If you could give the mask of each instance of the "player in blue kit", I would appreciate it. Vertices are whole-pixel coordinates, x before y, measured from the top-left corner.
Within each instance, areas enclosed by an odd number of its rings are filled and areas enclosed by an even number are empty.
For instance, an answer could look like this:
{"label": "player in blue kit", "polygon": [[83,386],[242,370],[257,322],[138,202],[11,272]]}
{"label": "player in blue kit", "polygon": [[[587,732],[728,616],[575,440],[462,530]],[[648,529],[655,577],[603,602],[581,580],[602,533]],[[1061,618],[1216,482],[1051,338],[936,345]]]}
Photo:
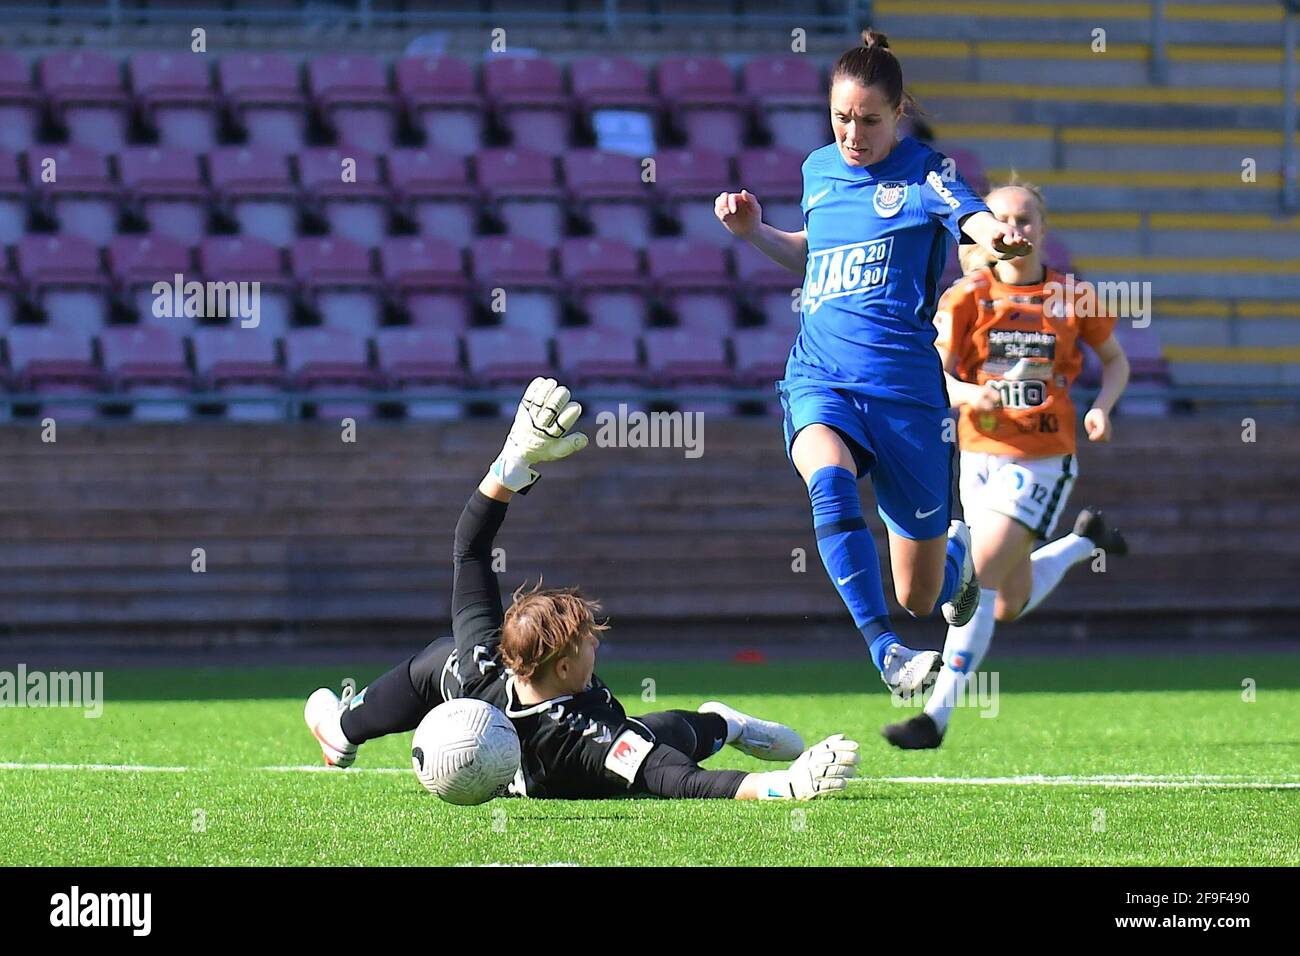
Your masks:
{"label": "player in blue kit", "polygon": [[831,73],[830,110],[835,142],[814,150],[804,162],[803,231],[787,233],[763,222],[759,200],[746,190],[718,195],[714,211],[724,226],[781,265],[804,275],[800,328],[779,389],[788,456],[808,488],[819,553],[888,687],[905,697],[915,692],[943,665],[939,653],[906,648],[892,632],[875,544],[863,517],[856,481],[871,474],[880,514],[887,527],[895,596],[912,616],[927,616],[941,607],[945,620],[957,626],[971,618],[980,598],[966,525],[950,518],[955,437],[933,323],[950,238],[979,245],[997,260],[1024,256],[1033,247],[1015,228],[996,219],[943,155],[896,131],[906,100],[901,69],[883,34],[866,30],[863,45],[843,53]]}

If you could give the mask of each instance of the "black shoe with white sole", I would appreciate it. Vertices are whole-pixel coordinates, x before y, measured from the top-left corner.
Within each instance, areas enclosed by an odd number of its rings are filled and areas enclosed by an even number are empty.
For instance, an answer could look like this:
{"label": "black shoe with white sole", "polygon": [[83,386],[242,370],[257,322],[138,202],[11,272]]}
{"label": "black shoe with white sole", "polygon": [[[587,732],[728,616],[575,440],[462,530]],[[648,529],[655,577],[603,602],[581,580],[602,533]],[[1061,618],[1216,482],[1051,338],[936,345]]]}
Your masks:
{"label": "black shoe with white sole", "polygon": [[1122,534],[1116,529],[1107,525],[1101,510],[1093,507],[1086,507],[1080,511],[1073,530],[1076,535],[1090,539],[1096,546],[1109,555],[1123,556],[1128,554],[1128,545]]}
{"label": "black shoe with white sole", "polygon": [[941,745],[943,736],[932,718],[924,712],[904,721],[883,727],[881,733],[893,746],[906,750],[935,749]]}

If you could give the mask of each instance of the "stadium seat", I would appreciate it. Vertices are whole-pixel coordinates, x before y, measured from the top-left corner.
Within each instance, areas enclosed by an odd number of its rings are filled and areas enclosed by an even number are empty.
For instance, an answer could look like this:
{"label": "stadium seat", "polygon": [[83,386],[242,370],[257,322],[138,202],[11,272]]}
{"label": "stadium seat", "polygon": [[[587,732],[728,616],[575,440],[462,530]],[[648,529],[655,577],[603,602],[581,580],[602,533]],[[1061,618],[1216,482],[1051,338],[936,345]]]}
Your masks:
{"label": "stadium seat", "polygon": [[8,265],[6,256],[0,256],[0,289],[0,336],[4,335],[17,318],[20,299],[18,277],[11,272]]}
{"label": "stadium seat", "polygon": [[367,55],[350,52],[337,54],[318,54],[310,60],[307,71],[309,88],[319,113],[335,133],[336,140],[341,142],[364,143],[382,152],[395,142],[397,113],[395,100],[389,89],[385,66],[377,59]]}
{"label": "stadium seat", "polygon": [[[117,231],[119,216],[120,188],[111,180],[107,156],[92,147],[71,143],[52,147],[33,147],[27,154],[29,177],[38,202],[47,214],[58,220],[60,233],[82,237],[98,245],[104,245]],[[43,173],[48,159],[54,181],[44,182]]]}
{"label": "stadium seat", "polygon": [[383,304],[381,300],[378,281],[371,267],[369,252],[363,247],[343,237],[310,237],[297,240],[290,248],[289,257],[293,274],[305,291],[308,304],[316,311],[325,327],[348,330],[363,336],[370,336],[381,325]]}
{"label": "stadium seat", "polygon": [[651,113],[657,112],[658,102],[650,91],[650,76],[646,68],[630,58],[619,55],[602,55],[578,58],[570,64],[569,71],[572,94],[579,108],[587,117],[593,109],[636,110]]}
{"label": "stadium seat", "polygon": [[245,318],[240,316],[205,314],[201,319],[202,324],[216,324],[256,330],[256,334],[273,338],[282,335],[289,329],[294,309],[293,283],[283,272],[280,250],[261,239],[242,237],[209,237],[198,245],[198,263],[202,279],[209,283],[257,283],[242,287],[249,290],[249,296],[256,288],[257,325],[244,327]]}
{"label": "stadium seat", "polygon": [[512,143],[519,149],[556,156],[568,147],[572,122],[569,99],[564,91],[562,75],[557,65],[548,59],[534,56],[506,55],[487,60],[483,68],[484,89],[499,123],[510,133]]}
{"label": "stadium seat", "polygon": [[51,325],[92,335],[107,322],[109,307],[107,280],[101,269],[98,251],[88,240],[74,236],[29,235],[20,239],[16,246],[18,270],[34,302],[43,312]]}
{"label": "stadium seat", "polygon": [[657,82],[659,93],[667,102],[672,123],[692,149],[710,149],[730,155],[741,151],[745,144],[745,110],[735,91],[735,79],[731,69],[722,59],[700,56],[664,57],[657,65]]}
{"label": "stadium seat", "polygon": [[[91,333],[83,329],[50,325],[41,327],[19,326],[9,329],[6,338],[15,390],[47,396],[89,397],[101,391],[104,384],[103,376],[95,361]],[[97,407],[92,404],[60,404],[40,406],[35,414],[55,414],[59,420],[85,421],[97,418]]]}
{"label": "stadium seat", "polygon": [[187,149],[149,146],[124,149],[117,157],[118,171],[128,203],[146,221],[153,232],[167,235],[192,246],[207,234],[210,202],[207,189],[201,178],[198,157]]}
{"label": "stadium seat", "polygon": [[474,71],[469,64],[455,57],[445,56],[423,57],[413,56],[399,59],[394,70],[398,95],[413,125],[423,131],[428,147],[465,157],[477,151],[483,141],[484,100],[476,87]]}
{"label": "stadium seat", "polygon": [[[734,381],[739,388],[774,389],[775,382],[784,378],[786,363],[795,337],[788,332],[764,328],[738,329],[731,335],[735,360]],[[779,403],[771,402],[773,409],[779,409]]]}
{"label": "stadium seat", "polygon": [[318,392],[327,395],[326,401],[314,403],[316,418],[336,420],[346,417],[371,418],[372,404],[363,401],[349,400],[349,396],[365,396],[383,382],[370,366],[367,339],[348,331],[337,329],[314,328],[292,330],[284,336],[285,365],[292,387],[307,393]]}
{"label": "stadium seat", "polygon": [[650,384],[650,376],[640,361],[638,334],[610,328],[561,328],[554,340],[560,378],[572,387],[583,389],[582,403],[589,412],[616,408],[621,401],[630,410],[643,410],[644,402],[613,398],[598,398],[587,394],[588,388],[600,391],[645,390]]}
{"label": "stadium seat", "polygon": [[[305,150],[298,156],[299,182],[311,205],[329,224],[331,234],[368,247],[378,246],[388,231],[389,207],[389,190],[382,181],[378,159],[373,153],[352,145],[342,145],[337,147]],[[344,178],[346,161],[351,161],[346,168],[348,179]]]}
{"label": "stadium seat", "polygon": [[619,239],[643,248],[651,233],[650,190],[642,180],[641,164],[635,157],[594,149],[569,150],[562,158],[563,177],[574,209],[584,216],[597,236]]}
{"label": "stadium seat", "polygon": [[648,370],[656,384],[662,387],[689,389],[697,396],[679,402],[683,409],[723,415],[731,413],[732,405],[725,397],[733,381],[733,373],[728,363],[725,342],[718,332],[697,331],[692,329],[652,329],[644,333],[643,339]]}
{"label": "stadium seat", "polygon": [[[465,338],[470,377],[477,386],[485,388],[511,388],[529,383],[534,377],[549,373],[551,366],[546,341],[541,337],[521,329],[477,328],[467,331]],[[500,408],[503,414],[512,413],[518,399],[501,403]]]}
{"label": "stadium seat", "polygon": [[[193,380],[187,365],[183,341],[174,331],[157,326],[144,325],[132,327],[109,327],[100,332],[99,341],[104,370],[111,386],[117,391],[135,398],[165,399],[182,397],[191,393]],[[132,416],[137,421],[179,421],[189,417],[189,403],[182,401],[133,403]]]}
{"label": "stadium seat", "polygon": [[738,187],[743,187],[758,196],[763,208],[764,220],[777,228],[789,231],[800,231],[803,227],[803,217],[801,205],[803,182],[801,169],[804,156],[796,151],[774,148],[746,151],[737,158]]}
{"label": "stadium seat", "polygon": [[669,149],[660,151],[655,157],[656,181],[655,188],[664,208],[679,224],[682,234],[689,237],[717,241],[724,239],[727,234],[713,213],[713,201],[720,192],[734,182],[730,162],[724,155],[713,151],[690,149]]}
{"label": "stadium seat", "polygon": [[[552,335],[559,323],[561,310],[560,283],[552,271],[550,249],[531,239],[514,236],[491,236],[476,241],[472,248],[473,274],[486,308],[501,310],[502,323],[515,328],[528,329],[542,337]],[[498,299],[496,290],[500,290],[505,293]]]}
{"label": "stadium seat", "polygon": [[476,158],[477,180],[491,202],[495,213],[505,224],[508,233],[551,244],[557,243],[564,233],[565,212],[562,191],[557,182],[553,157],[533,150],[513,149],[491,149],[481,151]]}
{"label": "stadium seat", "polygon": [[1058,237],[1049,233],[1043,241],[1043,260],[1046,265],[1061,272],[1070,272],[1072,268],[1072,258],[1066,244]]}
{"label": "stadium seat", "polygon": [[802,286],[802,277],[777,264],[743,240],[732,243],[739,289],[745,290],[745,296],[750,306],[763,315],[765,326],[778,332],[794,335],[799,330],[800,316],[798,295]]}
{"label": "stadium seat", "polygon": [[424,420],[458,418],[462,413],[461,403],[454,400],[464,389],[467,377],[460,360],[460,340],[458,336],[450,336],[439,330],[388,328],[379,331],[374,340],[378,365],[390,389],[395,392],[418,391],[423,397],[408,397],[403,402],[407,418]]}
{"label": "stadium seat", "polygon": [[[277,340],[270,335],[254,334],[244,328],[197,328],[191,335],[197,379],[200,389],[241,400],[230,402],[225,408],[225,418],[238,421],[263,421],[276,420],[282,417],[282,403],[272,399],[283,391],[285,379],[277,360]],[[260,397],[266,401],[256,401]]]}
{"label": "stadium seat", "polygon": [[29,148],[36,140],[40,123],[41,99],[32,82],[32,70],[27,60],[11,50],[0,50],[0,148],[19,153]]}
{"label": "stadium seat", "polygon": [[805,56],[771,57],[762,56],[749,59],[742,68],[742,89],[752,104],[756,116],[776,147],[807,153],[811,145],[831,142],[826,94],[819,71]]}
{"label": "stadium seat", "polygon": [[735,291],[735,285],[730,273],[726,248],[715,243],[688,238],[660,238],[652,241],[647,252],[648,271],[668,308],[674,313],[678,326],[703,330],[724,331],[736,325],[739,319]]}
{"label": "stadium seat", "polygon": [[275,149],[284,152],[295,152],[303,148],[306,136],[307,114],[296,67],[288,58],[280,54],[235,52],[223,54],[218,64],[218,75],[225,106],[232,120],[244,133],[250,145]]}
{"label": "stadium seat", "polygon": [[468,246],[477,231],[479,192],[469,181],[467,162],[461,155],[430,149],[396,149],[387,154],[388,178],[399,206],[406,215],[417,223],[421,235],[449,240],[459,247]]}
{"label": "stadium seat", "polygon": [[617,239],[594,237],[567,239],[560,246],[560,270],[576,304],[584,311],[593,326],[621,331],[635,335],[648,323],[647,286],[636,251],[627,243]]}
{"label": "stadium seat", "polygon": [[205,152],[217,144],[218,123],[212,79],[206,58],[189,52],[142,51],[132,54],[128,61],[128,72],[142,118],[157,134],[161,145]]}
{"label": "stadium seat", "polygon": [[220,147],[208,153],[208,163],[212,184],[222,208],[238,222],[241,233],[268,241],[278,246],[284,246],[293,241],[298,231],[297,192],[291,180],[286,157],[275,150],[259,146]]}
{"label": "stadium seat", "polygon": [[153,291],[154,284],[161,281],[173,286],[179,273],[184,283],[198,277],[192,269],[191,252],[188,246],[167,235],[125,235],[114,237],[106,251],[108,270],[121,297],[133,306],[138,323],[161,325],[174,329],[190,327],[193,320],[182,316],[155,317],[153,306],[157,297]]}
{"label": "stadium seat", "polygon": [[122,71],[119,61],[109,54],[87,49],[55,51],[43,57],[38,68],[40,85],[47,95],[53,115],[67,131],[71,142],[91,146],[107,152],[114,152],[126,145],[129,120],[129,101],[122,82]]}
{"label": "stadium seat", "polygon": [[27,187],[23,180],[17,155],[4,148],[0,148],[0,246],[14,243],[26,233],[28,216]]}
{"label": "stadium seat", "polygon": [[381,269],[385,288],[401,302],[413,326],[453,336],[458,335],[470,325],[471,305],[468,295],[469,288],[461,249],[447,240],[423,237],[396,237],[385,240],[380,249]]}

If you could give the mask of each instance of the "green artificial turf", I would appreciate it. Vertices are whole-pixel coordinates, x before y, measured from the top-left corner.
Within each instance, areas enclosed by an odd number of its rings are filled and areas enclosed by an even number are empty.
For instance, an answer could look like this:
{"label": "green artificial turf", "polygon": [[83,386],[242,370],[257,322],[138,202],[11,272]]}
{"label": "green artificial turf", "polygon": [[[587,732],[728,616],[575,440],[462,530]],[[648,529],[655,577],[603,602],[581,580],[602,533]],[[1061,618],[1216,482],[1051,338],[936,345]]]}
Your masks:
{"label": "green artificial turf", "polygon": [[[0,863],[79,865],[403,864],[870,865],[980,864],[1296,865],[1300,857],[1300,655],[1248,657],[1008,658],[988,662],[998,676],[997,715],[984,719],[976,707],[958,710],[943,748],[927,752],[897,752],[879,736],[879,727],[914,712],[896,708],[866,663],[610,663],[599,671],[632,713],[696,705],[711,697],[796,727],[809,744],[836,731],[862,741],[860,776],[845,793],[809,803],[630,800],[592,801],[499,800],[473,809],[444,805],[423,790],[409,769],[409,734],[365,744],[353,770],[313,772],[320,751],[302,723],[302,702],[313,688],[353,675],[361,686],[384,667],[320,667],[108,670],[103,716],[93,720],[72,709],[0,708]],[[728,748],[705,766],[764,770],[765,765]],[[1245,680],[1254,681],[1254,701],[1243,700]],[[91,765],[181,769],[91,769]]]}

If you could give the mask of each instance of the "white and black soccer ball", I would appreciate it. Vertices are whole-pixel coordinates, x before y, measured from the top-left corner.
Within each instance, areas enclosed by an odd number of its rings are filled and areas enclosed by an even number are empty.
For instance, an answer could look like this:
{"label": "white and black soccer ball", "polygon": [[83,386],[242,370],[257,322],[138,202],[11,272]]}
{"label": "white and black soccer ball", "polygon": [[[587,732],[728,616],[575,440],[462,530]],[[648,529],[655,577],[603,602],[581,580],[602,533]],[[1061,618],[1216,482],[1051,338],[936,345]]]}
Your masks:
{"label": "white and black soccer ball", "polygon": [[491,799],[513,779],[520,765],[521,755],[519,739],[510,721],[502,711],[487,702],[472,698],[458,698],[441,704],[426,715],[414,732],[412,743],[412,767],[423,785],[446,802],[464,806],[481,804]]}

